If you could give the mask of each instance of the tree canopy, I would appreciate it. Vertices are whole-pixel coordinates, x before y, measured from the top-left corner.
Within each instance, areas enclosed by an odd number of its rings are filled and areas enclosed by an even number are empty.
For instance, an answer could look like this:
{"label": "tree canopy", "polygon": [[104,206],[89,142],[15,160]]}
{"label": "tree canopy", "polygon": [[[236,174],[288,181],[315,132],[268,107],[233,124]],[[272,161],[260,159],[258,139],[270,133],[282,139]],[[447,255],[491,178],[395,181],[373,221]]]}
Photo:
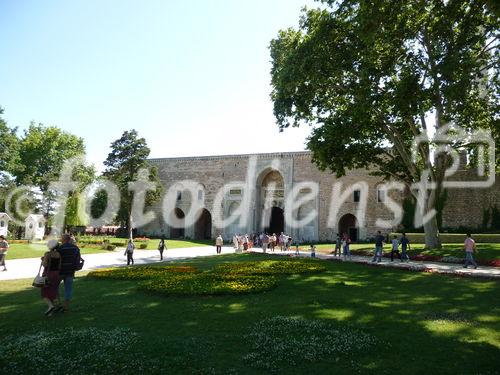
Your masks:
{"label": "tree canopy", "polygon": [[[132,212],[133,193],[129,189],[129,183],[140,180],[140,170],[148,169],[148,179],[156,185],[156,190],[151,190],[146,193],[145,201],[146,205],[150,205],[160,197],[162,191],[162,187],[158,177],[158,172],[156,167],[150,167],[147,161],[150,151],[145,138],[139,137],[137,130],[124,131],[120,138],[111,143],[111,151],[104,163],[106,169],[103,174],[117,185],[121,195],[120,208],[117,219],[126,226],[131,234],[132,228],[131,218]],[[104,199],[104,194],[97,196],[100,200]],[[94,208],[99,211],[98,207]]]}
{"label": "tree canopy", "polygon": [[[276,119],[280,129],[305,124],[313,125],[312,134],[308,141],[308,147],[313,153],[313,161],[322,169],[331,169],[338,176],[344,175],[349,168],[367,168],[384,178],[402,181],[409,186],[420,181],[424,170],[430,170],[428,179],[438,187],[427,193],[426,210],[434,208],[441,191],[450,158],[445,151],[433,155],[429,143],[419,145],[417,161],[412,158],[411,147],[414,138],[427,135],[429,128],[442,129],[451,121],[470,132],[479,128],[495,129],[498,125],[499,91],[499,20],[483,2],[468,0],[452,0],[408,1],[374,0],[369,2],[357,0],[323,1],[324,8],[303,10],[298,30],[291,29],[283,30],[271,43],[272,71],[272,97]],[[426,229],[426,244],[432,247],[439,246],[435,219]],[[467,148],[465,140],[451,145],[455,148]]]}

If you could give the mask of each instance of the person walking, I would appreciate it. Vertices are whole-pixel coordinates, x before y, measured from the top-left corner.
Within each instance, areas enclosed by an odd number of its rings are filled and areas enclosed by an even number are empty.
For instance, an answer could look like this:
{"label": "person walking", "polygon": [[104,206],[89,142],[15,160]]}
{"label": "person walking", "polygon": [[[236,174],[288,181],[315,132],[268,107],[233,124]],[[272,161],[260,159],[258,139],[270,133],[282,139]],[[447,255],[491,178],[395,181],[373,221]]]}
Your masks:
{"label": "person walking", "polygon": [[467,269],[469,264],[473,265],[476,270],[478,266],[473,257],[473,255],[476,250],[476,242],[472,239],[471,234],[467,234],[467,237],[464,243],[465,257],[465,263],[463,267]]}
{"label": "person walking", "polygon": [[162,262],[163,258],[163,253],[167,248],[167,246],[164,237],[161,237],[158,247],[158,249],[160,253],[160,259]]}
{"label": "person walking", "polygon": [[64,311],[68,313],[70,304],[73,294],[73,283],[74,275],[80,263],[81,258],[80,251],[77,245],[73,244],[71,236],[65,233],[62,237],[62,243],[57,250],[60,254],[61,258],[61,266],[59,274],[64,284]]}
{"label": "person walking", "polygon": [[127,245],[126,249],[124,253],[127,257],[127,265],[131,265],[130,264],[134,265],[133,253],[134,253],[135,246],[132,239],[129,239]]}
{"label": "person walking", "polygon": [[277,234],[273,233],[274,234],[270,236],[269,244],[270,242],[271,251],[273,252],[275,251],[276,241],[276,235]]}
{"label": "person walking", "polygon": [[7,271],[5,260],[8,251],[9,245],[7,241],[6,241],[4,236],[2,235],[0,235],[0,266],[3,266],[3,271]]}
{"label": "person walking", "polygon": [[410,259],[407,253],[407,249],[409,251],[411,250],[410,241],[407,237],[405,232],[402,233],[402,238],[400,239],[401,249],[402,250],[401,257],[401,262],[405,262],[404,261],[408,262]]}
{"label": "person walking", "polygon": [[340,257],[341,256],[341,252],[342,240],[339,233],[337,233],[335,243],[334,256],[338,256],[337,255]]}
{"label": "person walking", "polygon": [[221,235],[219,234],[216,238],[215,244],[216,246],[216,252],[217,254],[221,254],[221,251],[223,243],[223,239]]}
{"label": "person walking", "polygon": [[235,250],[238,250],[239,245],[238,242],[238,238],[237,234],[234,234],[232,241],[233,241],[233,246]]}
{"label": "person walking", "polygon": [[262,248],[264,253],[266,253],[267,248],[270,240],[268,235],[265,233],[263,233],[262,242]]}
{"label": "person walking", "polygon": [[375,238],[375,252],[372,261],[373,262],[377,261],[378,262],[376,263],[381,262],[383,247],[385,242],[385,238],[381,233],[381,231],[377,231],[377,235]]}
{"label": "person walking", "polygon": [[350,245],[351,241],[347,233],[344,233],[342,242],[343,250],[343,254],[344,262],[349,256],[349,260],[352,260],[352,256],[350,250]]}
{"label": "person walking", "polygon": [[310,250],[311,258],[315,258],[316,256],[316,246],[313,244],[310,245]]}
{"label": "person walking", "polygon": [[399,245],[400,241],[398,239],[396,235],[395,235],[392,240],[391,243],[392,246],[390,255],[392,263],[394,260],[394,254],[397,254],[400,260],[402,261],[402,258],[399,252]]}
{"label": "person walking", "polygon": [[41,259],[44,270],[42,275],[48,278],[48,285],[41,287],[41,297],[47,304],[48,308],[45,312],[45,316],[50,316],[55,312],[62,311],[63,308],[59,301],[59,285],[61,280],[60,273],[62,262],[61,254],[57,251],[59,245],[58,241],[53,239],[48,241],[47,244],[48,250]]}

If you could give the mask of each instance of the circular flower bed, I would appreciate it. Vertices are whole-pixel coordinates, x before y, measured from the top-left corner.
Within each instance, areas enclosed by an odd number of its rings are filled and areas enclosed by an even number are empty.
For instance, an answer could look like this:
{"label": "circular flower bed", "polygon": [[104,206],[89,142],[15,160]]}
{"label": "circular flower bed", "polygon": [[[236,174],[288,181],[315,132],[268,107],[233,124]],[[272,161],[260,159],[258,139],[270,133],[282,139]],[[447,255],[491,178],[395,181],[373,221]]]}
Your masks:
{"label": "circular flower bed", "polygon": [[266,291],[276,287],[276,279],[272,277],[254,276],[241,275],[235,276],[225,276],[210,272],[201,273],[182,274],[155,277],[139,284],[139,289],[149,292],[165,295],[210,295],[241,294],[254,293]]}
{"label": "circular flower bed", "polygon": [[301,274],[322,272],[327,269],[323,265],[316,261],[304,259],[285,259],[283,260],[271,260],[233,263],[219,264],[214,268],[214,272],[223,275],[282,275]]}
{"label": "circular flower bed", "polygon": [[110,268],[93,271],[88,273],[88,277],[96,278],[124,280],[142,280],[169,274],[191,274],[199,272],[197,268],[190,266],[141,266],[137,267],[128,267]]}

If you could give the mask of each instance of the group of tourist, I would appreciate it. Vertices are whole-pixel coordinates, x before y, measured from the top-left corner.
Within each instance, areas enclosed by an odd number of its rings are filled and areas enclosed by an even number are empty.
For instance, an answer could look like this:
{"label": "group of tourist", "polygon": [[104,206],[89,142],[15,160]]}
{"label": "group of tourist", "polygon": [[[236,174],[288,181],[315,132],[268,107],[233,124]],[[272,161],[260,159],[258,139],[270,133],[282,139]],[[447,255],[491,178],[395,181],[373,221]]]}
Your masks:
{"label": "group of tourist", "polygon": [[[391,262],[395,261],[394,260],[394,255],[398,256],[401,262],[408,262],[410,259],[407,253],[407,251],[411,250],[410,241],[404,232],[400,240],[395,234],[391,242],[391,250],[390,254]],[[372,259],[372,262],[380,263],[382,259],[383,246],[384,246],[387,240],[386,236],[382,235],[381,231],[378,231],[375,237],[375,248],[374,255]],[[401,244],[401,253],[400,255],[399,248]]]}
{"label": "group of tourist", "polygon": [[350,261],[352,258],[351,251],[350,253],[350,248],[351,240],[347,233],[343,233],[341,236],[338,232],[335,241],[335,245],[333,253],[334,257],[343,255],[345,261],[348,257]]}

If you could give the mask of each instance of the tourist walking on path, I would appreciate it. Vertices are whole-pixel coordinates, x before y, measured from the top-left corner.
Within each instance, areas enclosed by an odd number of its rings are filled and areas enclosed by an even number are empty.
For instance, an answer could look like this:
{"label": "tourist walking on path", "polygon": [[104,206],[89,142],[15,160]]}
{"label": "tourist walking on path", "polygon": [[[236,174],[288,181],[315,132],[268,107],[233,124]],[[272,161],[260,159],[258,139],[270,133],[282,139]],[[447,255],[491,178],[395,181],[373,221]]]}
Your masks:
{"label": "tourist walking on path", "polygon": [[381,231],[377,231],[377,235],[375,238],[375,253],[372,262],[378,261],[376,262],[381,262],[382,254],[383,247],[385,242],[385,238],[381,233]]}
{"label": "tourist walking on path", "polygon": [[264,253],[266,253],[267,248],[270,240],[266,233],[263,233],[262,240],[262,248]]}
{"label": "tourist walking on path", "polygon": [[402,261],[402,258],[399,252],[399,243],[400,243],[396,236],[394,236],[392,241],[391,244],[392,246],[390,255],[392,263],[394,260],[394,254],[397,254],[400,260]]}
{"label": "tourist walking on path", "polygon": [[467,237],[464,243],[465,257],[465,263],[463,267],[467,268],[469,264],[474,266],[475,269],[477,269],[477,264],[473,258],[473,254],[476,250],[476,245],[475,241],[471,238],[471,234],[467,234]]}
{"label": "tourist walking on path", "polygon": [[344,262],[349,256],[349,260],[352,260],[352,256],[350,250],[350,245],[351,241],[347,233],[344,233],[342,241],[343,252],[343,256]]}
{"label": "tourist walking on path", "polygon": [[219,234],[216,238],[215,244],[216,246],[216,253],[219,254],[221,253],[221,251],[223,243],[223,239],[221,235]]}
{"label": "tourist walking on path", "polygon": [[158,247],[158,249],[160,253],[160,260],[163,260],[163,253],[167,248],[164,237],[163,236],[160,240]]}
{"label": "tourist walking on path", "polygon": [[338,232],[336,238],[335,243],[334,256],[338,256],[337,255],[340,257],[341,256],[341,252],[342,240],[339,233]]}
{"label": "tourist walking on path", "polygon": [[72,237],[68,234],[64,234],[62,237],[62,244],[58,248],[61,258],[61,264],[60,275],[61,279],[64,283],[64,311],[69,311],[69,305],[73,295],[73,281],[75,272],[78,268],[81,260],[80,249],[76,245],[72,243]]}
{"label": "tourist walking on path", "polygon": [[2,235],[0,235],[0,266],[3,266],[3,271],[7,271],[5,260],[8,251],[9,245],[7,241],[6,241],[4,236]]}
{"label": "tourist walking on path", "polygon": [[132,239],[129,239],[127,245],[126,249],[124,253],[127,257],[127,265],[131,265],[130,264],[134,265],[133,253],[134,253],[135,246]]}
{"label": "tourist walking on path", "polygon": [[316,246],[312,244],[311,243],[310,248],[311,258],[315,258],[316,256]]}
{"label": "tourist walking on path", "polygon": [[276,234],[273,233],[272,237],[271,235],[269,241],[271,249],[272,252],[276,251],[275,250],[276,242]]}
{"label": "tourist walking on path", "polygon": [[402,251],[401,256],[401,260],[402,262],[407,261],[407,263],[410,259],[407,253],[407,249],[409,251],[411,250],[410,241],[406,236],[406,233],[402,233],[402,238],[400,239],[401,249]]}
{"label": "tourist walking on path", "polygon": [[239,247],[239,243],[237,234],[234,234],[233,239],[232,237],[233,245],[233,246],[236,251]]}
{"label": "tourist walking on path", "polygon": [[63,310],[63,308],[59,302],[59,296],[60,272],[62,263],[61,260],[61,255],[58,251],[58,240],[49,240],[47,243],[48,250],[41,259],[42,259],[42,265],[44,269],[42,275],[48,278],[48,285],[41,287],[41,298],[48,304],[48,308],[45,312],[45,316],[51,316],[54,312]]}

